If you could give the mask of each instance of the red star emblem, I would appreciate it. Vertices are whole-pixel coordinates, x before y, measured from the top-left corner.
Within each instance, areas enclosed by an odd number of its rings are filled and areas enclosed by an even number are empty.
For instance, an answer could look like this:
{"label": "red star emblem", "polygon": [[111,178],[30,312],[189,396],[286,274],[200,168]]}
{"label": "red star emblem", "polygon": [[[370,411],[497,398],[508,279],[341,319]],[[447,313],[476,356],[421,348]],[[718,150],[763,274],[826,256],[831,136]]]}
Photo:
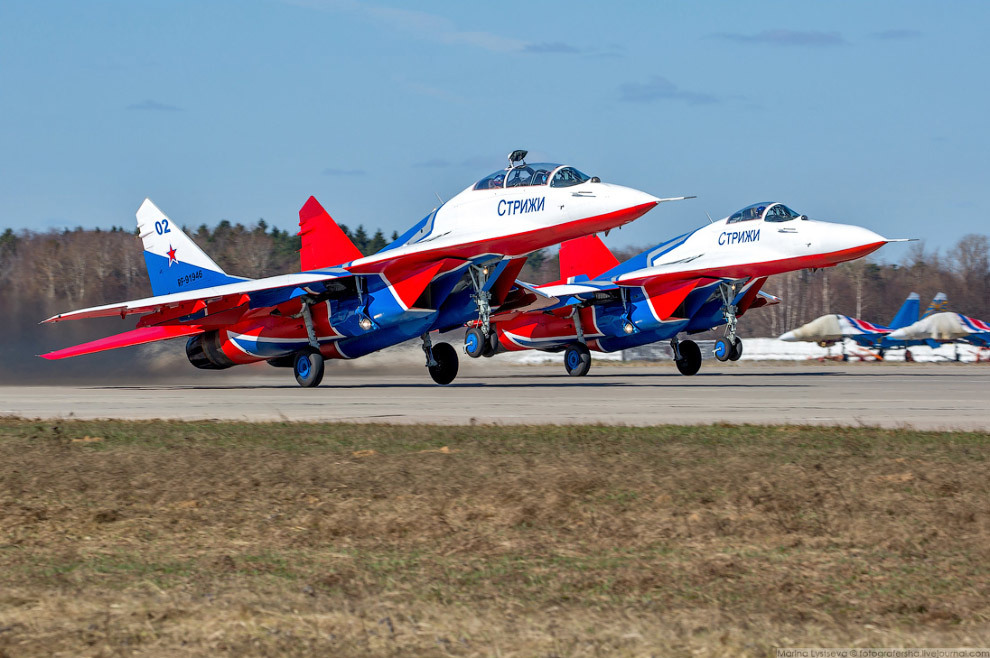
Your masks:
{"label": "red star emblem", "polygon": [[170,248],[167,253],[169,260],[169,267],[171,267],[173,263],[177,263],[176,253],[176,249],[170,244]]}

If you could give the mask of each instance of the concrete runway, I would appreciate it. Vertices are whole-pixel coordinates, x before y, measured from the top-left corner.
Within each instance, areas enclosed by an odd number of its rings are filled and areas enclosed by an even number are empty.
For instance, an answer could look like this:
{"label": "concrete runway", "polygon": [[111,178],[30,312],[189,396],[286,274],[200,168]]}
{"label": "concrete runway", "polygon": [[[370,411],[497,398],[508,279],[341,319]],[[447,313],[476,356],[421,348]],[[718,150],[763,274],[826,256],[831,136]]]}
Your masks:
{"label": "concrete runway", "polygon": [[33,418],[218,419],[261,421],[336,421],[461,424],[478,423],[593,423],[637,425],[729,423],[910,426],[922,429],[958,429],[990,431],[990,366],[979,364],[939,364],[813,363],[776,364],[707,362],[695,377],[682,377],[669,365],[638,366],[596,363],[585,378],[568,378],[560,364],[526,366],[463,358],[458,379],[449,387],[434,386],[424,368],[401,366],[389,370],[329,365],[323,385],[317,389],[299,389],[288,370],[264,367],[215,373],[192,372],[168,383],[0,387],[0,413]]}

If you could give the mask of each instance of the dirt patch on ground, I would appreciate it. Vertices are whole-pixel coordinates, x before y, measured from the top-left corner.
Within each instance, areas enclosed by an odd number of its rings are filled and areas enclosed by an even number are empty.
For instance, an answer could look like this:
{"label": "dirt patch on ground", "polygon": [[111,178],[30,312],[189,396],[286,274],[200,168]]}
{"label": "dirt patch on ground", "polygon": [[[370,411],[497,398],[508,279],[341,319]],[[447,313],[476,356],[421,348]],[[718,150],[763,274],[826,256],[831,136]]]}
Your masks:
{"label": "dirt patch on ground", "polygon": [[638,655],[764,656],[772,646],[987,646],[990,638],[990,435],[833,428],[753,427],[410,427],[353,425],[80,422],[49,424],[11,419],[0,421],[0,656],[229,655],[561,656]]}

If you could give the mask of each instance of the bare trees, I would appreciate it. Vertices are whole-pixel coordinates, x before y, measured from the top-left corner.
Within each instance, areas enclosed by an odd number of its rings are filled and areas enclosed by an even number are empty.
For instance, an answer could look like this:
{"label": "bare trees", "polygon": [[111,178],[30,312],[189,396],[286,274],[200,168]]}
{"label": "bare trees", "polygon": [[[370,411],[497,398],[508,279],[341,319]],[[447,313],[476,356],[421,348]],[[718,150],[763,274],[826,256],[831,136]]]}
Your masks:
{"label": "bare trees", "polygon": [[[892,264],[863,260],[843,264],[826,271],[798,271],[771,277],[764,289],[781,297],[783,303],[749,313],[739,327],[747,335],[777,335],[827,312],[842,313],[881,323],[889,322],[907,294],[913,291],[921,294],[923,307],[939,290],[948,293],[950,309],[990,320],[990,240],[986,235],[968,234],[943,255],[921,243],[912,244],[902,263]],[[0,236],[0,302],[7,311],[25,317],[26,327],[55,312],[77,307],[146,296],[150,293],[139,237],[121,229],[106,231],[79,230],[42,233],[4,231]],[[263,221],[249,227],[224,221],[211,229],[204,225],[189,234],[230,274],[260,277],[298,270],[299,237],[282,230],[269,228]],[[539,284],[559,278],[556,254],[543,251],[530,258],[520,278]],[[365,251],[380,247],[385,239],[380,229],[371,235],[360,226],[353,234]],[[639,250],[630,249],[615,253],[623,261]]]}

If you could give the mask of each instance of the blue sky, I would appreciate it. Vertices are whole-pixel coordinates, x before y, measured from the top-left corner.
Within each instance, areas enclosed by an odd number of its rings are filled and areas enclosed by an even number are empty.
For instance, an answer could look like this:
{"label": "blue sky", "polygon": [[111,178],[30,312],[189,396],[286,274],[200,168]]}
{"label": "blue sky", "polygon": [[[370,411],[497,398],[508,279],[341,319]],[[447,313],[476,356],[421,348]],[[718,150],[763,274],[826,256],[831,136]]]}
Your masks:
{"label": "blue sky", "polygon": [[[814,218],[862,224],[891,237],[919,237],[932,247],[948,248],[967,232],[989,233],[990,93],[988,86],[990,2],[864,2],[561,3],[369,2],[308,0],[30,2],[7,0],[0,4],[0,229],[133,226],[136,209],[147,195],[179,224],[265,221],[295,231],[299,206],[313,193],[340,223],[402,231],[445,199],[502,165],[509,150],[526,147],[534,160],[567,162],[592,175],[664,196],[696,194],[699,199],[665,206],[608,237],[611,246],[649,245],[759,200],[780,200]],[[890,245],[879,256],[899,261],[907,247]]]}

